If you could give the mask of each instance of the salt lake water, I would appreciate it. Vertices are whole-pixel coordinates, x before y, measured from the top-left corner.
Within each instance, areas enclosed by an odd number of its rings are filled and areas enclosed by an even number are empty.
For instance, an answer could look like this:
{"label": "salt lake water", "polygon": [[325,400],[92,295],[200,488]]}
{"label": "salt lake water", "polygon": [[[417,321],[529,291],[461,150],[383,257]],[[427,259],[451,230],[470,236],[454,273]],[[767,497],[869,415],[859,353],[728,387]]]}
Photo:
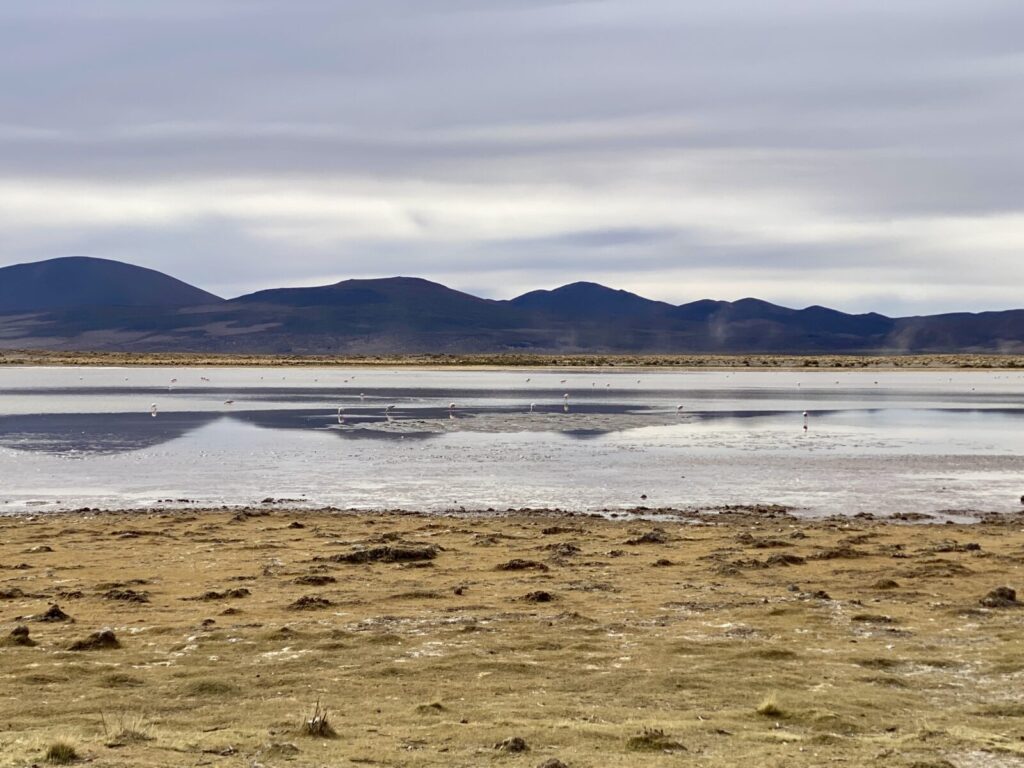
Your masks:
{"label": "salt lake water", "polygon": [[509,370],[282,368],[9,368],[0,369],[0,513],[100,507],[121,508],[255,504],[266,498],[288,499],[291,506],[426,510],[546,507],[585,511],[646,507],[706,508],[730,504],[778,503],[809,514],[1019,512],[1024,491],[1024,373],[999,371],[793,371]]}

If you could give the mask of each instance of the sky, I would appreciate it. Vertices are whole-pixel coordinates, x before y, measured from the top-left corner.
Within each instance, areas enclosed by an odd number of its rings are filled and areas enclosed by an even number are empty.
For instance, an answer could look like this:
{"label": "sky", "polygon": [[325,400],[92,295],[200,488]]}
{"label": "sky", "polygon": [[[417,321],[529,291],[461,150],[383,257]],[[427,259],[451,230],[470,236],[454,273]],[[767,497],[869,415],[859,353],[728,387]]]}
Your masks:
{"label": "sky", "polygon": [[894,315],[1024,307],[1024,3],[1015,0],[156,0],[0,0],[0,266],[73,254],[112,258],[158,269],[227,297],[267,287],[325,284],[348,278],[415,275],[494,299],[586,279],[673,303],[754,296],[798,308],[813,304]]}

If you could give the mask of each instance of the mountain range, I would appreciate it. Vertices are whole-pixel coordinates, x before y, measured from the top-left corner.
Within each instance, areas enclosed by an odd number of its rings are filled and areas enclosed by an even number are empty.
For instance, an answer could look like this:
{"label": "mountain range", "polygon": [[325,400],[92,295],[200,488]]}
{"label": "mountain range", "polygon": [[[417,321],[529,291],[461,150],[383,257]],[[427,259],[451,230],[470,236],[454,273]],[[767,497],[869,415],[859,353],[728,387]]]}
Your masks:
{"label": "mountain range", "polygon": [[510,300],[484,299],[418,278],[353,279],[318,287],[269,289],[227,300],[156,271],[116,261],[85,257],[69,257],[0,268],[0,348],[312,354],[479,353],[803,353],[1024,352],[1024,310],[892,318],[875,313],[849,314],[819,306],[793,309],[750,298],[733,301],[702,300],[677,306],[586,281],[527,293]]}

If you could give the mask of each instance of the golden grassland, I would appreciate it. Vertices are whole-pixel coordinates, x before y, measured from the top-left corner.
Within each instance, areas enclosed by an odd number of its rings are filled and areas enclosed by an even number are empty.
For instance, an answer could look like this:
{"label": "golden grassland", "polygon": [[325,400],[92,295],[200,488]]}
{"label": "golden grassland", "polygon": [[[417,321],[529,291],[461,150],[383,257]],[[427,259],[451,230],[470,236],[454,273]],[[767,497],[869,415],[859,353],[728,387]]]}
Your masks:
{"label": "golden grassland", "polygon": [[944,369],[967,368],[996,369],[1024,369],[1024,355],[1000,354],[838,355],[714,355],[692,354],[667,355],[597,354],[445,354],[354,356],[330,355],[267,355],[192,353],[151,353],[9,350],[0,350],[0,366],[29,365],[64,366],[188,366],[221,367],[240,366],[331,367],[425,367],[500,368],[504,367],[631,368],[716,368],[790,369],[797,368],[848,369]]}
{"label": "golden grassland", "polygon": [[[803,521],[771,507],[725,510],[669,520],[609,519],[549,513],[465,516],[291,511],[90,513],[0,518],[0,766],[80,760],[94,766],[631,766],[1018,766],[1024,756],[1024,610],[1006,597],[983,600],[993,587],[1020,584],[1024,550],[1024,518],[988,519],[973,525],[910,525],[866,519]],[[71,621],[39,621],[55,602]]]}

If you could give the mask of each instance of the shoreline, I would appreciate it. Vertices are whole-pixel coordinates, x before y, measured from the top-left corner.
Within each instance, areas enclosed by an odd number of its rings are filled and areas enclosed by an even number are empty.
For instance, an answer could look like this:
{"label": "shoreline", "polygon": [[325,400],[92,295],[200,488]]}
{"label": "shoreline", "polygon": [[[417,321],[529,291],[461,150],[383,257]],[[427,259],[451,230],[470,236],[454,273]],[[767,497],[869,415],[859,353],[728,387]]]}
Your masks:
{"label": "shoreline", "polygon": [[303,355],[245,355],[186,353],[141,353],[16,350],[0,350],[0,367],[48,366],[53,367],[282,367],[305,368],[324,367],[458,369],[606,369],[613,368],[633,370],[831,370],[1013,370],[1024,369],[1024,355],[979,354],[849,355],[827,354],[786,355],[754,354],[747,355],[657,354],[541,354],[533,355],[511,354],[359,356]]}
{"label": "shoreline", "polygon": [[[527,768],[555,759],[572,768],[668,767],[691,759],[716,768],[739,764],[813,767],[836,761],[901,767],[975,763],[978,755],[1024,756],[1018,733],[1024,711],[1012,694],[1024,666],[1023,605],[1010,590],[1024,585],[1024,528],[1018,515],[966,525],[913,525],[861,518],[802,520],[770,507],[747,507],[694,526],[692,522],[510,513],[481,517],[404,513],[331,513],[277,509],[111,512],[0,519],[0,767],[41,763],[49,746],[62,741],[96,765],[322,766],[369,762],[414,768],[476,766],[494,761]],[[311,735],[305,725],[317,707],[327,710],[331,731]]]}
{"label": "shoreline", "polygon": [[621,524],[633,522],[668,523],[683,525],[716,525],[769,520],[787,520],[795,524],[829,524],[948,525],[965,526],[1024,523],[1024,496],[1019,511],[985,511],[973,509],[945,509],[940,511],[881,514],[863,512],[852,514],[832,513],[818,514],[776,503],[730,504],[706,507],[634,507],[575,510],[555,507],[483,508],[466,507],[435,509],[390,507],[368,508],[324,505],[294,506],[296,499],[284,499],[260,503],[246,502],[212,505],[186,501],[135,507],[84,507],[48,509],[42,504],[30,508],[6,511],[0,508],[0,521],[30,518],[34,521],[53,520],[78,520],[84,516],[95,517],[145,518],[157,515],[221,515],[262,516],[278,514],[302,516],[349,518],[365,516],[388,518],[421,517],[425,519],[478,521],[483,522],[512,518],[587,521]]}

